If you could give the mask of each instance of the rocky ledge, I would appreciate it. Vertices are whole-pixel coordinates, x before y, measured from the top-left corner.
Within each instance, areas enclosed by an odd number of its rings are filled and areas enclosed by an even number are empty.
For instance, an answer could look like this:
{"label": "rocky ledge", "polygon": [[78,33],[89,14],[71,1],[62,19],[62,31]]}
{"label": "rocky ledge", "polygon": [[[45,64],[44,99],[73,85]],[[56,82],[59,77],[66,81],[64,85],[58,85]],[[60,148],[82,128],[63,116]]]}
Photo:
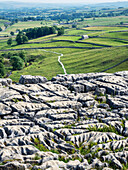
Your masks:
{"label": "rocky ledge", "polygon": [[123,71],[112,74],[104,73],[92,73],[82,74],[58,75],[48,82],[46,78],[38,76],[34,77],[28,76],[22,76],[19,82],[23,84],[12,84],[11,79],[0,79],[0,170],[7,170],[11,169],[16,170],[20,170],[29,169],[36,170],[40,169],[45,170],[47,169],[52,170],[66,169],[73,170],[98,169],[102,169],[106,170],[111,169],[128,169],[128,71]]}

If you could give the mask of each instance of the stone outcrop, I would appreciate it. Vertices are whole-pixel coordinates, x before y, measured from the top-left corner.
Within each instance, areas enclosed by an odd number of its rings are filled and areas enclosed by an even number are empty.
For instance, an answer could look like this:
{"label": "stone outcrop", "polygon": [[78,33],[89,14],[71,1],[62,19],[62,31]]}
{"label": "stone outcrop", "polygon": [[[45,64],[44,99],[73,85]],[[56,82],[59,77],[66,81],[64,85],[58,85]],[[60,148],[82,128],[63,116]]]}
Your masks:
{"label": "stone outcrop", "polygon": [[124,71],[122,72],[117,72],[113,74],[105,73],[69,74],[71,75],[58,75],[50,81],[43,77],[37,76],[21,76],[19,84],[12,84],[11,79],[0,79],[0,169],[20,169],[30,169],[34,170],[43,169],[70,169],[77,169],[82,170],[89,169],[101,169],[105,170],[110,169],[127,169],[128,165],[128,94],[128,71]]}
{"label": "stone outcrop", "polygon": [[8,86],[12,84],[12,80],[8,78],[6,79],[4,79],[0,78],[0,86]]}
{"label": "stone outcrop", "polygon": [[30,84],[43,83],[47,82],[47,79],[45,77],[39,76],[23,75],[20,77],[19,83],[22,84]]}

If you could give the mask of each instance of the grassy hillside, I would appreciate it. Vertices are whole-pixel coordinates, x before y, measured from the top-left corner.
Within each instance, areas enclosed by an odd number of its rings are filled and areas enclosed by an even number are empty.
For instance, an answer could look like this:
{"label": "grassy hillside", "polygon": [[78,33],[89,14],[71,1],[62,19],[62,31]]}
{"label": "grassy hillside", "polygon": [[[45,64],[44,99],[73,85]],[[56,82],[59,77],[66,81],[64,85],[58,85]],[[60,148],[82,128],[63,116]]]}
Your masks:
{"label": "grassy hillside", "polygon": [[[126,21],[126,17],[117,17],[116,18],[112,18],[109,22],[110,18],[99,18],[93,21],[92,19],[87,19],[86,25],[88,21],[96,26],[89,27],[85,27],[85,24],[82,29],[75,28],[65,29],[65,34],[61,36],[57,36],[56,34],[45,36],[38,38],[30,40],[27,44],[17,45],[14,37],[13,37],[13,42],[12,46],[8,46],[6,42],[9,37],[0,37],[0,49],[2,50],[6,49],[11,50],[15,50],[10,53],[19,53],[14,49],[24,49],[29,48],[25,52],[26,57],[28,60],[27,67],[24,67],[23,70],[17,71],[13,71],[9,59],[5,58],[6,73],[12,71],[12,75],[10,77],[14,81],[18,81],[22,74],[41,75],[46,77],[50,79],[58,74],[63,74],[63,70],[61,66],[58,62],[58,57],[60,54],[55,53],[61,53],[65,56],[61,57],[61,59],[65,67],[68,74],[73,73],[99,72],[111,67],[119,63],[128,57],[128,47],[123,47],[128,45],[128,28],[124,26],[121,27],[117,26],[111,26],[112,22],[114,23],[118,21],[119,23],[121,20]],[[31,28],[35,26],[42,26],[39,20],[34,22],[28,22],[18,23],[13,25],[3,32],[1,33],[8,33],[17,29]],[[126,70],[128,69],[128,63],[127,61],[107,71],[108,72],[112,72]],[[91,38],[85,40],[81,40],[82,35],[87,35]],[[97,26],[98,24],[105,25],[109,24],[110,21],[111,23],[110,26]],[[45,48],[49,47],[51,49],[42,50],[38,48],[42,47]],[[102,49],[89,49],[91,47],[99,47]],[[49,22],[43,24],[51,25],[54,24],[49,21]],[[0,51],[1,54],[10,52],[11,51],[5,52]],[[33,58],[32,62],[29,62],[29,58]],[[103,47],[103,45],[111,46],[113,47]],[[81,47],[81,49],[76,49],[75,48],[76,47]],[[89,48],[87,49],[82,49],[84,47]],[[75,47],[74,48],[66,48],[67,47]],[[81,23],[84,24],[85,20]],[[83,43],[75,42],[79,41]],[[80,22],[77,26],[79,27]],[[38,49],[32,49],[33,48],[37,48]]]}
{"label": "grassy hillside", "polygon": [[[128,48],[124,47],[120,47],[118,48],[106,48],[102,49],[88,50],[81,52],[69,54],[63,55],[65,56],[61,59],[64,64],[67,71],[67,73],[81,73],[94,72],[98,72],[103,71],[103,70],[113,66],[118,63],[127,58],[128,58],[127,53],[128,55]],[[127,65],[125,64],[124,66],[122,63],[122,68],[119,69],[126,70],[127,70]],[[107,72],[111,72],[111,70],[110,70]],[[117,72],[116,68],[115,69]]]}
{"label": "grassy hillside", "polygon": [[[113,48],[112,46],[112,48],[108,48],[92,50],[76,49],[55,49],[51,51],[55,51],[59,53],[63,53],[64,55],[61,59],[66,69],[68,74],[75,73],[76,73],[99,72],[104,70],[117,64],[123,60],[127,58],[128,50],[128,48],[124,47]],[[37,58],[32,65],[25,68],[21,71],[14,71],[12,75],[10,76],[14,81],[18,81],[20,77],[20,75],[25,74],[37,75],[41,75],[46,77],[49,79],[58,74],[63,74],[63,70],[58,62],[58,58],[59,54],[54,54],[49,51],[51,50],[46,50],[50,52],[46,52],[42,50],[32,50],[26,52],[28,53],[35,56],[39,55],[41,56]],[[127,63],[124,63],[120,65],[122,66],[118,66],[120,71],[124,70],[127,70]],[[117,71],[117,70],[116,66],[115,68],[111,69],[106,72],[113,72]]]}
{"label": "grassy hillside", "polygon": [[81,23],[79,23],[79,28],[83,28],[85,25],[94,26],[102,26],[100,25],[104,26],[108,26],[117,25],[118,24],[119,26],[121,21],[122,22],[127,23],[128,19],[127,15],[126,17],[122,16],[118,16],[120,17],[110,17],[112,18],[107,17],[95,18],[95,20],[92,19],[94,18],[85,19],[85,21]]}

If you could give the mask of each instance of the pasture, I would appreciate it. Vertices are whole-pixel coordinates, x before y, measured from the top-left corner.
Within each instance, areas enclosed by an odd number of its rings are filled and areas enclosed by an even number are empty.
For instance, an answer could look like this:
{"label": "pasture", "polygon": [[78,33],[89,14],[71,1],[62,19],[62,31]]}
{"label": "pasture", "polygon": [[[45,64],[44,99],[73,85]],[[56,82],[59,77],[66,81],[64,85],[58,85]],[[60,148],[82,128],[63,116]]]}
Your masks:
{"label": "pasture", "polygon": [[[88,23],[92,24],[92,27],[85,27],[85,25],[80,29],[73,28],[65,29],[65,34],[61,36],[57,36],[56,34],[45,36],[38,38],[30,40],[25,44],[17,45],[14,36],[13,39],[13,44],[9,47],[6,42],[9,37],[1,37],[0,42],[0,49],[2,50],[6,49],[10,50],[21,49],[25,51],[25,54],[28,60],[27,66],[20,70],[13,71],[11,76],[12,80],[17,82],[22,74],[40,75],[46,77],[50,79],[58,74],[63,74],[63,70],[61,66],[58,62],[58,57],[60,54],[55,53],[62,53],[63,57],[60,58],[65,67],[68,74],[78,73],[99,72],[111,67],[119,63],[124,60],[128,57],[128,46],[127,48],[128,42],[128,28],[123,26],[121,27],[113,25],[114,26],[110,25],[116,23],[123,21],[124,23],[128,17],[117,17],[115,18],[111,18],[111,20],[108,18],[96,18],[96,20],[88,19],[86,20],[86,24]],[[16,29],[21,29],[37,27],[42,26],[40,21],[33,21],[28,22],[20,22],[11,26],[1,33],[8,33],[8,35],[10,31],[16,31]],[[112,72],[126,70],[128,65],[128,61],[127,61],[113,68],[108,70],[107,72]],[[10,72],[12,68],[10,64],[6,64],[6,72]],[[90,38],[83,40],[81,39],[82,35],[88,35]],[[33,62],[29,62],[29,58],[33,58]],[[53,25],[53,23],[47,22],[47,25]],[[5,59],[5,63],[9,63],[9,60]],[[104,26],[108,24],[110,21],[112,23],[108,26]],[[89,49],[90,48],[99,48],[101,49]],[[97,26],[98,22],[102,26]],[[83,47],[88,49],[82,49]],[[39,49],[43,47],[45,49]],[[51,48],[46,50],[45,48]],[[1,51],[0,53],[6,53]],[[5,52],[7,53],[11,51]]]}

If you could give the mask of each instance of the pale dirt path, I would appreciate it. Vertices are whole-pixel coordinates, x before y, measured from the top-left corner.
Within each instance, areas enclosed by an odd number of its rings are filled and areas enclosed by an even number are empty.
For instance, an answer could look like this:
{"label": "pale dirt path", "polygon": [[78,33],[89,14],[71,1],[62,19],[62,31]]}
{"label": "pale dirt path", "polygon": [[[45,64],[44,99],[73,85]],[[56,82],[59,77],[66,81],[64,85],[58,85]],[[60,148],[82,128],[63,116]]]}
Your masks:
{"label": "pale dirt path", "polygon": [[58,57],[58,61],[61,66],[63,70],[65,75],[67,75],[66,69],[65,68],[62,62],[61,61],[61,57],[64,55],[62,53],[58,53],[56,52],[43,50],[43,51],[51,53],[58,54],[59,56]]}

